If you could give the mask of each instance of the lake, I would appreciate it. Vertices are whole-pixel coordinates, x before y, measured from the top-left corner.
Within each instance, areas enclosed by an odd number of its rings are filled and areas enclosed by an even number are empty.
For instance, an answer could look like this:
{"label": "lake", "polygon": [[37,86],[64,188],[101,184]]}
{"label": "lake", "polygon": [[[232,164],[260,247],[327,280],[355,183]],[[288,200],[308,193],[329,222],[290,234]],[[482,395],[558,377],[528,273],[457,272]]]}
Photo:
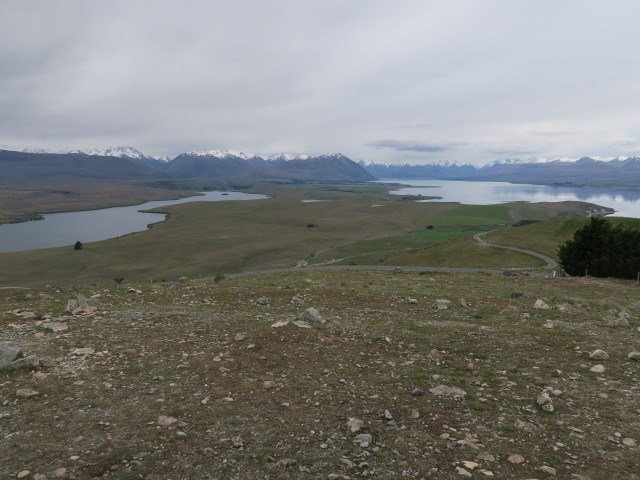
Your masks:
{"label": "lake", "polygon": [[582,201],[615,209],[615,216],[640,218],[640,191],[600,187],[576,187],[523,184],[515,184],[504,182],[486,182],[402,179],[380,179],[381,183],[396,183],[410,185],[390,192],[397,195],[410,195],[439,196],[443,198],[429,201],[458,202],[466,204],[479,205],[489,205],[515,201],[542,202]]}
{"label": "lake", "polygon": [[103,240],[146,230],[149,224],[160,222],[165,219],[165,215],[160,213],[149,213],[140,211],[170,205],[193,202],[267,199],[266,195],[250,194],[239,192],[207,192],[202,195],[167,201],[152,201],[138,205],[87,211],[46,214],[42,220],[0,225],[0,252],[7,252],[65,246],[72,247],[78,240],[83,243]]}

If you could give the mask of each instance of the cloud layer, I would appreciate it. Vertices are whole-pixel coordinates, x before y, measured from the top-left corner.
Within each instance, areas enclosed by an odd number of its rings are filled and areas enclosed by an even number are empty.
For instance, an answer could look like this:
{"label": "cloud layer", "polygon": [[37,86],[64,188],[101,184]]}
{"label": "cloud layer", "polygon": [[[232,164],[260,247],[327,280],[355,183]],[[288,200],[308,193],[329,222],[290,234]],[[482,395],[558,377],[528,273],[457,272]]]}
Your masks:
{"label": "cloud layer", "polygon": [[328,0],[318,1],[278,0],[186,0],[179,2],[156,0],[89,2],[82,0],[25,0],[0,3],[0,143],[44,148],[85,149],[127,144],[151,154],[170,156],[193,149],[232,148],[266,154],[283,151],[314,154],[339,151],[348,156],[382,162],[456,161],[478,163],[504,158],[606,156],[640,153],[640,81],[640,32],[635,23],[640,16],[640,4],[634,0],[597,1],[593,0],[483,0],[403,0]]}

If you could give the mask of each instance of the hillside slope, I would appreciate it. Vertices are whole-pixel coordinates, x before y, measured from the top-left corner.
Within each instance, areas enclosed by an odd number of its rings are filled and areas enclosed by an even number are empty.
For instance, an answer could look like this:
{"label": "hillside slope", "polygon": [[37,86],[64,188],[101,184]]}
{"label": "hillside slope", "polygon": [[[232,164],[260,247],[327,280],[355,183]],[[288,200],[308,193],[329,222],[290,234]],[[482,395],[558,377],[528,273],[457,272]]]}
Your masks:
{"label": "hillside slope", "polygon": [[[627,357],[639,348],[637,285],[609,280],[376,272],[302,272],[229,280],[217,283],[115,284],[106,289],[81,284],[69,289],[0,290],[4,313],[0,318],[2,337],[41,359],[41,370],[3,373],[0,383],[0,419],[6,442],[0,452],[0,471],[5,477],[132,478],[274,479],[425,478],[601,478],[638,479],[640,460],[637,392],[640,379],[640,362]],[[65,313],[65,305],[79,293],[97,296],[88,307]],[[537,299],[546,302],[549,308],[534,308]],[[327,322],[315,324],[317,317],[312,306]],[[307,322],[287,323],[291,318],[308,318]]]}

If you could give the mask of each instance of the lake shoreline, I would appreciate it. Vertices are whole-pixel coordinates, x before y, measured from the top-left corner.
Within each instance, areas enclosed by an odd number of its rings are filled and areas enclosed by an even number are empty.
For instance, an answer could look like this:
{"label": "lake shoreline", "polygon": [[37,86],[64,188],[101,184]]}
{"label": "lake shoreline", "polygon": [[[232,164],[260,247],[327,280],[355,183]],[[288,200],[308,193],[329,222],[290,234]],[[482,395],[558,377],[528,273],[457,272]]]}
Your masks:
{"label": "lake shoreline", "polygon": [[168,213],[152,210],[173,205],[202,201],[206,202],[258,200],[269,199],[266,195],[224,191],[208,191],[197,194],[170,200],[155,200],[131,205],[43,214],[42,220],[0,224],[0,253],[4,253],[60,247],[72,245],[77,241],[85,243],[117,238],[148,230],[153,225],[166,221]]}

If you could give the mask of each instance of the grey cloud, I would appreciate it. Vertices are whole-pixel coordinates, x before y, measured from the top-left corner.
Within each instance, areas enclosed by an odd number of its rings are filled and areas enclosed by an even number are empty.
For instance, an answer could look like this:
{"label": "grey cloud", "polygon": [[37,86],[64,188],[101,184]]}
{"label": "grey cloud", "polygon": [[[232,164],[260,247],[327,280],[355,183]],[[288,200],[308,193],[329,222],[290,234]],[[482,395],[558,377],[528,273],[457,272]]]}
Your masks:
{"label": "grey cloud", "polygon": [[424,144],[399,140],[382,140],[366,143],[365,146],[373,147],[379,149],[390,149],[399,152],[409,152],[432,153],[445,151],[448,147],[443,146]]}
{"label": "grey cloud", "polygon": [[[640,138],[638,118],[640,63],[629,60],[640,57],[639,2],[622,1],[610,6],[594,0],[566,0],[562,2],[513,2],[507,10],[502,0],[447,2],[443,0],[404,0],[401,7],[389,0],[328,0],[307,3],[296,0],[184,0],[180,2],[153,0],[90,2],[83,0],[28,0],[0,3],[0,144],[20,144],[36,148],[89,148],[128,144],[152,154],[173,155],[194,148],[232,148],[260,152],[280,150],[315,153],[340,151],[351,157],[390,162],[408,158],[482,163],[505,155],[578,156],[584,154],[607,155],[615,137]],[[617,25],[604,35],[592,35],[606,25]],[[539,25],[543,25],[555,35],[540,35]],[[430,142],[401,140],[408,137]]]}
{"label": "grey cloud", "polygon": [[537,150],[530,150],[508,149],[497,149],[495,150],[490,150],[489,153],[493,155],[506,156],[534,155],[541,153]]}

